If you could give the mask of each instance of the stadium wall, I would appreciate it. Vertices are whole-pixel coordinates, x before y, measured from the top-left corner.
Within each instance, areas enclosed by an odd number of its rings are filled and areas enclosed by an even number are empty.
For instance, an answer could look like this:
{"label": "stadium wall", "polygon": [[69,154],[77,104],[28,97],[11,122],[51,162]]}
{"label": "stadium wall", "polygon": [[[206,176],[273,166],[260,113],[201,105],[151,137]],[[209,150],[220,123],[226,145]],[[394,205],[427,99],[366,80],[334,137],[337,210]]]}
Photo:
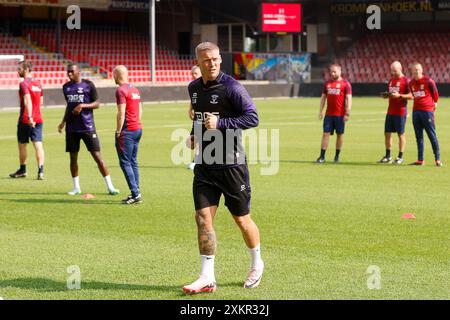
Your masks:
{"label": "stadium wall", "polygon": [[[244,83],[244,85],[252,97],[257,98],[301,97],[320,97],[323,89],[323,84],[318,83],[310,84],[265,83]],[[147,102],[182,101],[189,100],[187,93],[187,86],[183,85],[177,86],[137,86],[141,93],[142,101]],[[352,84],[353,96],[378,96],[380,92],[386,91],[386,84],[382,83],[372,84],[357,83]],[[0,109],[5,108],[15,108],[19,106],[17,90],[10,89],[8,90],[0,90]],[[50,106],[65,105],[65,101],[60,88],[44,89],[45,106]],[[102,103],[115,103],[115,93],[116,87],[97,88]],[[440,96],[450,97],[450,84],[437,84]]]}
{"label": "stadium wall", "polygon": [[[141,98],[143,102],[185,101],[189,100],[187,85],[171,86],[137,86],[141,93]],[[244,85],[252,97],[257,98],[274,97],[272,98],[293,96],[294,90],[292,85],[283,84],[261,83],[245,83]],[[61,88],[49,88],[44,90],[44,106],[51,106],[65,105],[66,103],[62,94]],[[19,102],[17,90],[11,89],[9,90],[0,90],[0,108],[14,108],[19,106]],[[116,87],[97,87],[100,100],[103,103],[115,103],[115,93]]]}

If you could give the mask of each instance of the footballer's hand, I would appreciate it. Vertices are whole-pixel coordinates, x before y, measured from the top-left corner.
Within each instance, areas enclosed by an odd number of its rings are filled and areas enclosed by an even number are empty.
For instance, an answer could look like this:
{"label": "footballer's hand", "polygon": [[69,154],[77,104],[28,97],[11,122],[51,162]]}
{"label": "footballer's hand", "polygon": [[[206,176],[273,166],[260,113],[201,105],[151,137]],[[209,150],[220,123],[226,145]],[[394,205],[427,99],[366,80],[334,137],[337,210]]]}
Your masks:
{"label": "footballer's hand", "polygon": [[64,121],[63,123],[62,121],[58,126],[58,132],[61,133],[62,133],[63,128],[64,130],[65,125]]}
{"label": "footballer's hand", "polygon": [[195,117],[194,111],[191,104],[190,103],[188,111],[188,115],[191,120],[194,120],[194,115]]}
{"label": "footballer's hand", "polygon": [[32,118],[30,119],[29,120],[29,125],[30,127],[35,128],[36,124],[36,123]]}
{"label": "footballer's hand", "polygon": [[208,129],[216,129],[217,127],[217,125],[218,117],[214,115],[211,113],[205,113],[206,117],[205,123],[205,127]]}
{"label": "footballer's hand", "polygon": [[396,99],[400,98],[400,94],[397,92],[393,92],[389,95],[393,98]]}
{"label": "footballer's hand", "polygon": [[385,99],[390,97],[388,96],[390,95],[389,92],[382,92],[381,91],[380,96]]}
{"label": "footballer's hand", "polygon": [[345,116],[344,114],[344,122],[347,122],[349,120],[350,116],[351,115],[346,114]]}
{"label": "footballer's hand", "polygon": [[193,150],[194,149],[196,144],[195,137],[194,135],[189,135],[191,136],[187,137],[186,142],[186,146],[191,149]]}
{"label": "footballer's hand", "polygon": [[321,111],[318,116],[319,120],[322,120],[324,117],[324,115]]}
{"label": "footballer's hand", "polygon": [[78,115],[80,114],[82,110],[84,105],[82,104],[77,105],[75,108],[74,108],[72,112],[74,115]]}

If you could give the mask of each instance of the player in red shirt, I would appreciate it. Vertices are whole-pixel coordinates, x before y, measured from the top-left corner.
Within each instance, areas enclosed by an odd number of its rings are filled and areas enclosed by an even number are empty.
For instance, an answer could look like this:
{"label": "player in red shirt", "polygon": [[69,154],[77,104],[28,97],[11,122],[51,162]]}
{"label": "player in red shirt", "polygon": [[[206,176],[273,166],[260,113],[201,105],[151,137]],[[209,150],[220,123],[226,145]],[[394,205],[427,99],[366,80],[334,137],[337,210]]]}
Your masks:
{"label": "player in red shirt", "polygon": [[408,99],[414,99],[413,112],[413,124],[415,132],[418,149],[418,160],[411,165],[424,165],[424,143],[423,130],[425,130],[432,146],[435,157],[435,164],[440,167],[442,164],[440,157],[440,150],[435,127],[435,111],[439,96],[436,85],[433,79],[423,74],[423,69],[420,63],[417,62],[412,65],[411,70],[413,77],[409,84],[411,92]]}
{"label": "player in red shirt", "polygon": [[115,81],[119,86],[116,92],[116,100],[118,109],[117,116],[116,139],[116,148],[118,155],[121,168],[124,174],[131,192],[129,196],[121,202],[124,204],[136,204],[142,202],[142,198],[139,185],[139,170],[137,158],[138,147],[142,134],[142,126],[141,122],[142,110],[142,106],[140,100],[140,93],[138,89],[129,83],[128,78],[128,72],[125,66],[121,65],[115,67],[113,73]]}
{"label": "player in red shirt", "polygon": [[391,153],[392,141],[392,132],[397,132],[399,139],[399,153],[397,158],[395,159],[394,164],[403,164],[403,155],[406,144],[405,127],[407,115],[407,100],[410,92],[409,87],[409,80],[402,72],[402,66],[400,62],[396,61],[391,64],[390,68],[392,77],[388,84],[388,92],[382,94],[383,98],[389,98],[389,105],[385,122],[385,138],[386,154],[378,163],[392,163]]}
{"label": "player in red shirt", "polygon": [[[345,128],[345,122],[349,120],[352,101],[352,89],[350,83],[341,77],[341,66],[334,64],[329,67],[331,79],[325,82],[323,91],[320,102],[319,120],[324,119],[323,126],[323,135],[321,145],[321,150],[320,155],[316,162],[321,163],[325,162],[325,155],[329,142],[330,135],[332,135],[335,130],[337,134],[336,147],[336,151],[334,160],[335,164],[339,162],[339,157],[343,142],[343,136]],[[327,101],[327,105],[326,114],[324,111],[325,101]]]}
{"label": "player in red shirt", "polygon": [[38,171],[37,180],[44,180],[44,173],[43,169],[45,156],[42,141],[42,134],[43,122],[40,110],[40,107],[43,102],[43,92],[41,83],[32,77],[32,64],[28,61],[21,61],[18,65],[18,74],[23,80],[20,84],[19,88],[20,110],[20,115],[18,121],[18,127],[17,134],[19,150],[19,154],[20,168],[15,172],[10,174],[10,178],[19,178],[26,177],[27,144],[31,140],[35,149],[38,166]]}

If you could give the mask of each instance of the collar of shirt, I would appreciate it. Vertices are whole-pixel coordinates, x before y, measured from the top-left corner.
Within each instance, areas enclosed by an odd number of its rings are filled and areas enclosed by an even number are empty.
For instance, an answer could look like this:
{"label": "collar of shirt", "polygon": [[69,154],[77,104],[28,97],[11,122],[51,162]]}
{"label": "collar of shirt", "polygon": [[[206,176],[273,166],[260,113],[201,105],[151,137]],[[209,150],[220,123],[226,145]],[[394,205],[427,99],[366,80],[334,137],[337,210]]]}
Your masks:
{"label": "collar of shirt", "polygon": [[215,80],[211,81],[207,81],[206,85],[202,80],[201,82],[205,88],[208,88],[215,85],[219,84],[223,76],[224,75],[222,71],[220,71],[219,74]]}

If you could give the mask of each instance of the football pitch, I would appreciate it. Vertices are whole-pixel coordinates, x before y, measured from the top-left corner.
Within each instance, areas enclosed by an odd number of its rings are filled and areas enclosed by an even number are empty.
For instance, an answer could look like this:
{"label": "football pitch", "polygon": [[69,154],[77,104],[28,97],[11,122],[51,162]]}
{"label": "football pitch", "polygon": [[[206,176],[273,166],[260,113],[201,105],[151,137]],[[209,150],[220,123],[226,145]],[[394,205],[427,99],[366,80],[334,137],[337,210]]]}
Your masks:
{"label": "football pitch", "polygon": [[[57,134],[57,126],[63,115],[63,109],[44,109],[45,181],[36,181],[37,170],[32,145],[28,147],[28,178],[14,180],[7,176],[18,168],[18,152],[15,134],[18,112],[0,112],[0,262],[0,297],[6,300],[21,299],[284,299],[449,299],[450,161],[450,98],[439,100],[436,122],[444,167],[435,167],[429,140],[425,137],[425,167],[405,165],[416,160],[417,152],[411,118],[407,122],[407,146],[404,166],[376,164],[384,154],[384,120],[387,102],[378,98],[354,98],[351,118],[347,125],[340,165],[333,163],[335,136],[331,138],[325,165],[312,163],[319,155],[322,124],[318,119],[319,98],[296,99],[255,101],[260,118],[260,129],[279,130],[279,169],[276,175],[261,175],[261,169],[269,165],[262,163],[249,165],[252,190],[252,216],[260,228],[263,258],[266,268],[260,287],[250,290],[241,288],[250,264],[250,258],[239,231],[222,201],[215,222],[218,245],[216,260],[217,291],[212,294],[184,295],[180,289],[197,278],[200,268],[192,192],[193,173],[183,165],[174,165],[171,159],[172,149],[180,142],[171,140],[172,132],[180,127],[190,130],[186,103],[144,105],[143,132],[139,154],[143,204],[131,206],[120,205],[120,201],[129,192],[114,149],[115,107],[103,107],[94,112],[103,155],[115,185],[122,193],[118,196],[110,196],[95,163],[82,144],[79,160],[81,191],[95,195],[94,199],[66,195],[73,187],[69,169],[69,156],[65,152],[64,135]],[[72,265],[79,268],[81,279],[80,290],[68,290],[67,282],[74,278],[68,271]],[[392,156],[398,155],[398,139],[394,135]],[[416,219],[401,219],[404,213],[413,213]]]}

